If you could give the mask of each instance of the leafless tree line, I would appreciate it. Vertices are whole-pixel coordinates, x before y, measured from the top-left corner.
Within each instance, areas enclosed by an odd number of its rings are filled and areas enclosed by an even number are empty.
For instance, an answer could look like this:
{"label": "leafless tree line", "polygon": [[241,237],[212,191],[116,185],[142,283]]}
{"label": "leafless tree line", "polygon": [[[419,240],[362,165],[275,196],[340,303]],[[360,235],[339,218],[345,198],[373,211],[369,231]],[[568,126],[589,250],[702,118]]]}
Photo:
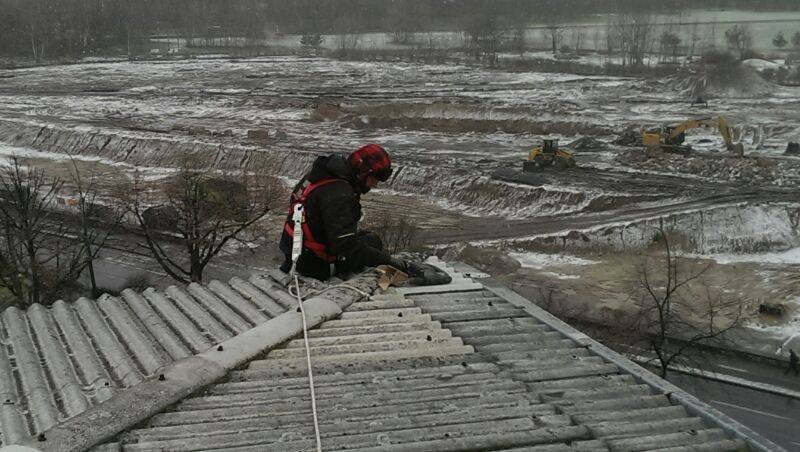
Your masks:
{"label": "leafless tree line", "polygon": [[0,300],[25,307],[34,303],[47,303],[82,291],[76,283],[86,274],[93,297],[104,289],[96,277],[95,261],[109,243],[109,238],[115,233],[140,236],[153,258],[168,275],[180,282],[202,281],[206,267],[229,246],[245,238],[256,240],[259,233],[254,227],[273,206],[284,201],[283,183],[268,174],[269,162],[256,170],[236,175],[218,173],[188,158],[174,175],[165,180],[149,181],[140,176],[111,186],[101,186],[93,165],[88,169],[71,158],[66,169],[69,177],[52,177],[43,170],[26,164],[16,157],[0,173]]}
{"label": "leafless tree line", "polygon": [[[13,158],[10,165],[0,173],[0,278],[0,284],[17,303],[26,305],[50,299],[72,287],[84,271],[89,271],[91,288],[97,290],[93,261],[103,247],[114,225],[115,219],[101,218],[109,213],[96,202],[95,179],[93,174],[81,175],[74,160],[70,161],[71,182],[75,188],[74,196],[64,196],[65,180],[59,177],[49,178],[43,170],[24,166],[18,158]],[[66,213],[70,207],[77,211],[76,219]],[[96,227],[102,222],[106,228]]]}
{"label": "leafless tree line", "polygon": [[[669,2],[646,2],[631,0],[466,0],[457,2],[441,0],[232,0],[223,2],[211,0],[0,0],[0,55],[41,59],[84,56],[96,53],[123,52],[132,55],[147,49],[142,47],[150,37],[181,38],[190,45],[258,45],[266,35],[277,33],[291,33],[313,36],[323,34],[351,34],[369,32],[391,32],[396,42],[407,43],[414,33],[426,31],[465,31],[476,46],[491,49],[496,45],[496,38],[486,30],[498,27],[515,33],[519,42],[525,26],[532,22],[547,24],[555,51],[563,37],[563,29],[558,26],[577,14],[616,13],[639,17],[659,11],[673,12],[681,8],[702,6],[704,2],[677,0]],[[640,20],[628,17],[621,23],[626,29],[623,34],[630,37],[621,43],[637,62],[643,34],[646,28]],[[762,8],[797,8],[794,0],[772,0],[759,3]],[[718,0],[713,6],[751,6],[740,0]],[[578,41],[584,38],[579,35],[573,35]]]}

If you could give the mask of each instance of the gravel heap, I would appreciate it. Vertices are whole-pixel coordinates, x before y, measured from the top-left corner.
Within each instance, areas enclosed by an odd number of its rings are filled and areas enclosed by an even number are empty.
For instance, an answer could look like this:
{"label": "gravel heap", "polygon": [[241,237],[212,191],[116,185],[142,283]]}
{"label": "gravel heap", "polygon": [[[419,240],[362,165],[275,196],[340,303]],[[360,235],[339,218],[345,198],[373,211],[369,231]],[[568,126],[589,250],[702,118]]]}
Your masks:
{"label": "gravel heap", "polygon": [[641,170],[693,175],[711,179],[736,182],[751,185],[800,186],[800,162],[781,161],[760,157],[753,157],[737,158],[731,157],[711,158],[703,156],[693,157],[685,157],[666,153],[648,158],[643,150],[632,150],[623,153],[617,158],[617,162]]}

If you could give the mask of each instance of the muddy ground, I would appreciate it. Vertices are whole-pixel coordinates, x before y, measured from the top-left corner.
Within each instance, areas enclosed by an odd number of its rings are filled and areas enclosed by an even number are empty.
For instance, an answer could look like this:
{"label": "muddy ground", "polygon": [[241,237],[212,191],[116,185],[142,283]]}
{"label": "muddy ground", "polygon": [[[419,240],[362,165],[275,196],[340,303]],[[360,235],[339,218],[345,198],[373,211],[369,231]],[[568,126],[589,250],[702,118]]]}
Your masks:
{"label": "muddy ground", "polygon": [[[638,250],[574,246],[588,240],[598,242],[587,230],[613,230],[605,226],[751,203],[769,205],[799,200],[800,157],[783,155],[788,142],[799,139],[800,89],[758,82],[757,90],[713,85],[715,78],[703,75],[657,79],[515,72],[466,66],[345,62],[320,58],[278,57],[274,58],[102,63],[0,71],[0,150],[5,158],[15,155],[64,176],[65,153],[78,155],[85,169],[97,164],[105,185],[140,171],[155,179],[171,173],[185,155],[199,157],[218,170],[239,171],[264,162],[274,163],[275,173],[291,181],[301,176],[316,155],[349,151],[366,142],[378,142],[390,148],[398,168],[388,186],[364,198],[367,216],[405,215],[420,227],[419,241],[444,253],[447,248],[467,241],[506,254],[532,251],[524,239],[544,235],[556,237],[547,252],[593,253],[598,264],[576,268],[518,269],[503,258],[489,259],[491,272],[527,293],[549,284],[594,306],[618,310],[632,294],[629,273],[636,268]],[[727,116],[746,148],[746,158],[737,160],[728,154],[717,134],[709,130],[692,131],[687,140],[695,150],[688,158],[669,154],[647,159],[636,145],[617,139],[629,131],[718,113]],[[752,304],[768,293],[789,293],[796,287],[786,281],[797,272],[796,266],[780,265],[768,279],[760,265],[718,265],[713,284],[735,281],[737,293]],[[522,158],[545,136],[555,137],[576,153],[579,168],[533,174],[520,172]],[[762,228],[780,230],[780,240],[751,239],[764,252],[800,246],[797,227],[768,223]],[[738,227],[749,220],[730,214],[719,216],[720,229],[758,230],[759,226]],[[275,235],[265,233],[263,247],[274,246],[282,214],[275,214],[265,224]],[[691,107],[698,83],[705,78],[709,108]],[[272,264],[272,257],[251,265]],[[692,229],[691,223],[674,223]]]}

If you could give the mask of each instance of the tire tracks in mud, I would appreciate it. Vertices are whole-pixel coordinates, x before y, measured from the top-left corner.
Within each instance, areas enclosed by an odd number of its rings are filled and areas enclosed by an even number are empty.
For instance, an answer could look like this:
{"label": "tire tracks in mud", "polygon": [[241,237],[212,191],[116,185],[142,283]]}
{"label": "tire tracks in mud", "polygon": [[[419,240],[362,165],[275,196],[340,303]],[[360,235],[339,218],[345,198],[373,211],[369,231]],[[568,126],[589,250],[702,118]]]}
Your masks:
{"label": "tire tracks in mud", "polygon": [[465,242],[504,240],[519,239],[532,236],[565,233],[621,223],[667,216],[673,214],[702,209],[708,209],[750,202],[769,203],[796,202],[800,199],[796,190],[763,189],[719,194],[677,201],[667,204],[638,207],[630,205],[621,209],[592,213],[572,214],[544,217],[522,220],[509,220],[501,218],[464,218],[456,228],[432,229],[426,231],[422,241],[429,245]]}

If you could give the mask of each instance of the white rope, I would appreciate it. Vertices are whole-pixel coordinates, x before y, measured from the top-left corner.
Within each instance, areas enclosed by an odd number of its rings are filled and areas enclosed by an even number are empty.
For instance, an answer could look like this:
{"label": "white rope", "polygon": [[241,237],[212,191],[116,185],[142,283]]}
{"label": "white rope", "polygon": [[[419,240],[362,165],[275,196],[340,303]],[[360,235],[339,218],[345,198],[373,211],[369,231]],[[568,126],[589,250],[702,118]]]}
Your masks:
{"label": "white rope", "polygon": [[312,367],[309,341],[308,340],[308,330],[305,312],[303,306],[303,301],[299,294],[300,294],[299,282],[297,275],[292,271],[294,278],[296,292],[295,294],[298,301],[299,308],[301,313],[304,339],[306,354],[308,371],[308,375],[312,407],[313,419],[315,431],[315,435],[317,448],[317,452],[322,452],[321,440],[316,403],[315,390]]}
{"label": "white rope", "polygon": [[310,289],[305,295],[301,296],[300,294],[299,285],[295,291],[291,285],[288,289],[289,293],[294,296],[301,299],[305,299],[312,295],[318,295],[325,292],[338,288],[342,288],[349,289],[354,291],[365,298],[369,298],[371,295],[356,287],[346,283],[340,283],[326,288],[321,290],[316,290]]}
{"label": "white rope", "polygon": [[295,293],[298,302],[298,306],[301,313],[303,334],[306,353],[309,384],[315,433],[317,452],[322,452],[321,440],[316,403],[315,389],[313,377],[310,348],[308,337],[308,327],[302,298],[300,294],[299,280],[296,271],[297,262],[302,251],[303,236],[302,225],[304,218],[304,211],[302,203],[294,206],[293,216],[294,228],[291,259],[292,257],[292,266],[290,272],[294,279]]}

